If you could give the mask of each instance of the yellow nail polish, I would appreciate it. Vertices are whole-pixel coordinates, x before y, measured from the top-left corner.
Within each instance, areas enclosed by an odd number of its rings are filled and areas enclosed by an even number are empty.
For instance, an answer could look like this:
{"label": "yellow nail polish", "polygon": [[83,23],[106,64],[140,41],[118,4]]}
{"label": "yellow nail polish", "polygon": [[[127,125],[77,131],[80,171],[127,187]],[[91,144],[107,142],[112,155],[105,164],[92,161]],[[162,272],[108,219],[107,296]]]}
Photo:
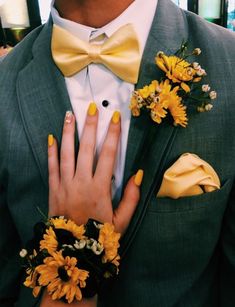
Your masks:
{"label": "yellow nail polish", "polygon": [[52,134],[49,134],[48,137],[48,146],[51,147],[54,143],[54,138]]}
{"label": "yellow nail polish", "polygon": [[138,170],[135,176],[134,181],[134,183],[137,184],[135,185],[139,187],[141,185],[143,178],[144,172],[141,168],[140,170]]}
{"label": "yellow nail polish", "polygon": [[120,112],[119,111],[115,111],[113,114],[112,118],[112,122],[115,124],[119,123],[120,119]]}
{"label": "yellow nail polish", "polygon": [[95,115],[97,111],[97,107],[95,103],[93,102],[91,103],[90,104],[88,109],[88,113],[90,116],[94,116]]}

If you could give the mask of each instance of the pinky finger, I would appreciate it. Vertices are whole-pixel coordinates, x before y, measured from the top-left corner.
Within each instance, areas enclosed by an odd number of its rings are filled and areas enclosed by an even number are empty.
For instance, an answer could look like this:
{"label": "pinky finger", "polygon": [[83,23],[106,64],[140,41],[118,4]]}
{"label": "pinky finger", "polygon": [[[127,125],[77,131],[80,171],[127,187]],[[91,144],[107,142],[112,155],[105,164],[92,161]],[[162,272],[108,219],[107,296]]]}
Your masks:
{"label": "pinky finger", "polygon": [[139,170],[136,174],[135,176],[131,177],[127,184],[126,188],[125,188],[123,197],[117,209],[115,210],[113,218],[113,223],[115,227],[115,230],[119,232],[123,235],[128,227],[132,217],[136,209],[140,196],[140,186],[142,182],[143,176],[143,170]]}
{"label": "pinky finger", "polygon": [[58,148],[56,140],[52,134],[49,134],[48,137],[48,161],[49,181],[49,189],[50,191],[57,190],[60,180],[59,166],[58,155]]}

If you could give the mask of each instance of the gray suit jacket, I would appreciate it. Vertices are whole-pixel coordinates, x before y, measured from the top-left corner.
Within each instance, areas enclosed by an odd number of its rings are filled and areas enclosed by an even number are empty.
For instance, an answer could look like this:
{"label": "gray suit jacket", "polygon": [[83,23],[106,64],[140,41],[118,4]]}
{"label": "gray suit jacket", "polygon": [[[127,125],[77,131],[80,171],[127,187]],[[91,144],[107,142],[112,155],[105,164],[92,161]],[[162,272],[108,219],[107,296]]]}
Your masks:
{"label": "gray suit jacket", "polygon": [[[141,199],[134,217],[122,242],[121,252],[123,256],[119,277],[112,287],[100,296],[100,306],[105,307],[157,307],[217,307],[235,307],[235,190],[234,186],[235,162],[235,36],[222,28],[208,23],[195,15],[181,10],[169,0],[158,0],[158,6],[143,56],[137,88],[141,87],[155,79],[159,79],[161,75],[154,62],[155,54],[161,50],[168,54],[176,51],[183,40],[189,40],[189,48],[201,47],[200,64],[207,69],[208,84],[218,92],[218,98],[214,104],[214,109],[208,113],[199,113],[189,108],[189,125],[186,129],[173,127],[167,121],[158,127],[154,143],[148,153],[145,165],[145,175],[141,193]],[[52,133],[60,140],[64,114],[71,106],[63,77],[52,61],[50,49],[51,22],[29,34],[3,61],[0,66],[0,306],[33,306],[37,303],[33,298],[30,290],[22,286],[18,260],[18,252],[21,246],[31,238],[34,224],[41,219],[37,206],[47,213],[48,190],[47,151],[47,134]],[[177,200],[166,198],[157,199],[155,196],[164,171],[184,152],[195,153],[212,165],[221,179],[222,185],[221,190],[196,196],[181,198]],[[145,118],[141,117],[131,121],[126,159],[125,182],[136,168],[135,158],[140,149],[148,124]]]}

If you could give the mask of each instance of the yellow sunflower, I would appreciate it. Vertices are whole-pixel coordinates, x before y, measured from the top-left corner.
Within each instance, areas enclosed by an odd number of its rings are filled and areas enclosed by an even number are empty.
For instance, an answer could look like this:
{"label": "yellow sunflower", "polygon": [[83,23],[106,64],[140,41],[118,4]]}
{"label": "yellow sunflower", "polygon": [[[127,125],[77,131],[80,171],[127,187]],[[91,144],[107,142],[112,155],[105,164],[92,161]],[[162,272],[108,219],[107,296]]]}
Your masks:
{"label": "yellow sunflower", "polygon": [[187,92],[189,92],[190,88],[185,82],[194,80],[194,77],[196,77],[195,82],[198,79],[197,72],[192,66],[190,63],[176,56],[166,56],[163,52],[159,52],[155,59],[157,66],[166,73],[166,76],[175,83],[180,83],[182,88]]}
{"label": "yellow sunflower", "polygon": [[160,89],[161,91],[159,84],[160,83],[156,80],[153,80],[150,84],[143,87],[143,88],[138,91],[139,95],[144,99],[151,97],[153,94],[154,96],[157,90],[157,93]]}
{"label": "yellow sunflower", "polygon": [[102,259],[104,263],[107,262],[111,261],[113,263],[118,266],[119,264],[118,260],[120,259],[119,255],[118,254],[118,249],[120,245],[119,241],[121,234],[114,231],[114,227],[113,225],[108,223],[104,223],[100,230],[98,241],[103,245],[105,253]]}
{"label": "yellow sunflower", "polygon": [[[188,121],[186,111],[186,106],[183,105],[181,101],[182,101],[182,99],[177,93],[179,88],[178,86],[169,91],[169,86],[167,86],[167,92],[163,90],[159,97],[160,97],[161,100],[165,99],[167,102],[167,107],[169,110],[174,120],[174,125],[179,125],[183,127],[186,127],[188,123]],[[169,82],[169,80],[166,80],[164,83],[167,85]]]}
{"label": "yellow sunflower", "polygon": [[150,94],[151,93],[148,85],[144,86],[141,90],[140,88],[139,93],[140,94],[142,98],[147,98]]}
{"label": "yellow sunflower", "polygon": [[169,105],[169,109],[172,116],[174,120],[174,125],[179,125],[183,127],[186,127],[188,123],[188,120],[186,112],[186,106],[180,103],[173,103]]}
{"label": "yellow sunflower", "polygon": [[37,273],[40,275],[38,281],[40,286],[46,286],[48,292],[51,296],[53,300],[60,299],[63,297],[70,303],[75,299],[80,301],[82,298],[82,294],[80,288],[86,288],[86,280],[89,275],[89,272],[85,270],[80,270],[77,266],[77,258],[67,256],[64,258],[61,251],[55,253],[53,253],[52,257],[48,257],[44,259],[44,264],[40,265],[36,268]]}
{"label": "yellow sunflower", "polygon": [[162,104],[159,102],[157,103],[153,102],[153,104],[152,102],[148,108],[151,110],[151,117],[153,120],[154,121],[159,124],[162,122],[162,118],[166,117],[167,113],[167,112],[164,108]]}
{"label": "yellow sunflower", "polygon": [[164,108],[168,108],[169,105],[173,102],[181,100],[181,99],[177,94],[179,87],[177,86],[172,89],[172,87],[169,80],[168,79],[164,81],[162,81],[159,85],[160,92],[159,96],[159,100],[161,104]]}
{"label": "yellow sunflower", "polygon": [[49,229],[46,229],[46,234],[43,235],[43,240],[40,241],[40,250],[46,249],[51,256],[55,251],[56,251],[58,246],[58,242],[56,236],[56,235],[52,227],[49,227]]}
{"label": "yellow sunflower", "polygon": [[181,125],[182,127],[186,127],[188,121],[186,111],[186,107],[181,103],[182,99],[177,93],[179,89],[178,85],[172,89],[169,79],[166,80],[160,83],[155,83],[156,85],[159,89],[158,101],[156,102],[152,102],[148,107],[151,111],[151,118],[156,122],[159,124],[162,122],[162,118],[166,117],[167,111],[168,110],[169,110],[174,120],[174,124],[177,125]]}
{"label": "yellow sunflower", "polygon": [[35,270],[29,269],[27,269],[26,274],[27,272],[28,277],[27,275],[25,282],[24,280],[24,285],[29,288],[32,288],[33,290],[33,296],[36,297],[37,297],[41,289],[41,285],[40,287],[37,283],[38,274]]}
{"label": "yellow sunflower", "polygon": [[63,229],[71,232],[75,238],[79,239],[79,240],[83,238],[84,236],[85,230],[84,225],[82,225],[78,226],[75,222],[61,218],[51,218],[50,221],[54,226],[57,229]]}

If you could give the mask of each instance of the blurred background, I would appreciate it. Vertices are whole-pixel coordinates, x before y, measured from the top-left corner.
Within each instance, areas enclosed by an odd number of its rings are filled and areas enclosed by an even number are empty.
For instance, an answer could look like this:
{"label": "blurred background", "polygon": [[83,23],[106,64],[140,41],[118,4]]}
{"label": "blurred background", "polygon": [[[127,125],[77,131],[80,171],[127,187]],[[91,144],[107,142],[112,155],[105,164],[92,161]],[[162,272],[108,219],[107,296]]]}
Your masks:
{"label": "blurred background", "polygon": [[[7,46],[15,46],[26,35],[36,27],[46,22],[49,16],[51,0],[0,0],[0,46],[6,47]],[[201,16],[207,20],[227,28],[232,31],[235,31],[235,0],[171,0],[177,5],[186,10],[189,10]]]}

